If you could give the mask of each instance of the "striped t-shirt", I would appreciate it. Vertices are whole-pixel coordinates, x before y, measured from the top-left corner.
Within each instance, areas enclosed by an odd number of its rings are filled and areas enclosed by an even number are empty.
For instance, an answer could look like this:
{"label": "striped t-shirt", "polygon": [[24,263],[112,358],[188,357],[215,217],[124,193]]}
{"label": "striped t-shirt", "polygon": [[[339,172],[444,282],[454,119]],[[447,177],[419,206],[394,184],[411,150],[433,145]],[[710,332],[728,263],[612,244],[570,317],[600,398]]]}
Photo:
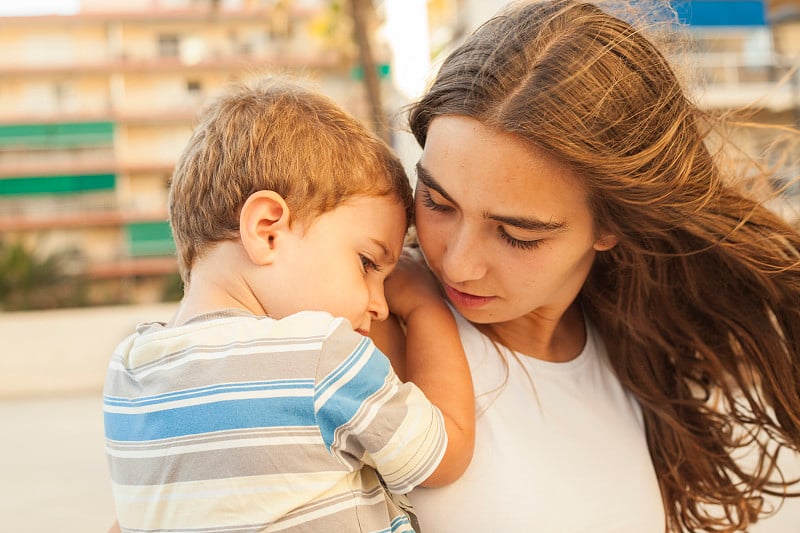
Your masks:
{"label": "striped t-shirt", "polygon": [[122,531],[229,531],[400,532],[413,531],[405,514],[394,505],[381,486],[376,470],[392,492],[406,493],[428,477],[437,467],[448,444],[441,413],[414,384],[400,382],[387,359],[370,340],[354,332],[349,322],[322,312],[302,312],[278,321],[233,310],[201,316],[180,327],[167,327],[160,323],[143,324],[115,349],[103,389],[106,443],[117,515]]}

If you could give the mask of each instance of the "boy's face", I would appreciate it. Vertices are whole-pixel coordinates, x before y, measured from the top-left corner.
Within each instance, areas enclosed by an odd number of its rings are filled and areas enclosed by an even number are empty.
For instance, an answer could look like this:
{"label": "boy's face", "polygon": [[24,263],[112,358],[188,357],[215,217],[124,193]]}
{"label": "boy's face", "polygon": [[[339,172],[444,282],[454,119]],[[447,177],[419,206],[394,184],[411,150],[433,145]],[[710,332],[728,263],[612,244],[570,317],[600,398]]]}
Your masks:
{"label": "boy's face", "polygon": [[372,320],[384,320],[389,313],[384,294],[384,281],[396,264],[401,252],[407,226],[404,207],[392,196],[358,196],[347,201],[335,209],[319,216],[308,226],[297,225],[283,243],[277,243],[281,256],[276,264],[281,270],[280,287],[271,286],[268,294],[262,296],[268,313],[274,318],[281,318],[300,311],[309,310],[326,311],[335,316],[347,318],[355,330],[365,335],[369,333]]}

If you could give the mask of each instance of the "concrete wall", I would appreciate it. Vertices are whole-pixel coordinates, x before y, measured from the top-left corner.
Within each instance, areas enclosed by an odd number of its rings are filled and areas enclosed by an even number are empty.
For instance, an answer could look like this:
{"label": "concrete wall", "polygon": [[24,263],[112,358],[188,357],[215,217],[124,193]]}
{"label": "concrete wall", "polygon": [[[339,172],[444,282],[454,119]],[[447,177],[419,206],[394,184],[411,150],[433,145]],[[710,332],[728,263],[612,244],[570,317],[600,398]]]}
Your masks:
{"label": "concrete wall", "polygon": [[144,306],[127,306],[88,308],[29,312],[0,313],[0,398],[7,398],[42,395],[99,392],[102,387],[109,358],[116,344],[133,331],[137,323],[148,321],[168,321],[178,304],[170,303]]}

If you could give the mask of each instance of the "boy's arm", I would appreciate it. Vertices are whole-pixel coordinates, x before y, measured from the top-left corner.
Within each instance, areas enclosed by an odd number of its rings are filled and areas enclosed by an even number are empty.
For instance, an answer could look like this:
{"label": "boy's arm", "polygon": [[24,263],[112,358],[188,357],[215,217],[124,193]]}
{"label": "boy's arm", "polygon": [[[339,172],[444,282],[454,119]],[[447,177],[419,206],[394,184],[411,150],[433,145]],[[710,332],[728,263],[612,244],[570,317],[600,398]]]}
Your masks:
{"label": "boy's arm", "polygon": [[474,445],[475,418],[474,395],[470,371],[463,349],[454,317],[440,294],[437,282],[420,257],[415,258],[410,252],[405,251],[395,270],[387,280],[385,289],[390,311],[406,323],[405,374],[404,378],[416,384],[442,413],[448,438],[448,446],[442,461],[432,475],[420,485],[428,487],[442,486],[451,483],[461,476],[471,461]]}

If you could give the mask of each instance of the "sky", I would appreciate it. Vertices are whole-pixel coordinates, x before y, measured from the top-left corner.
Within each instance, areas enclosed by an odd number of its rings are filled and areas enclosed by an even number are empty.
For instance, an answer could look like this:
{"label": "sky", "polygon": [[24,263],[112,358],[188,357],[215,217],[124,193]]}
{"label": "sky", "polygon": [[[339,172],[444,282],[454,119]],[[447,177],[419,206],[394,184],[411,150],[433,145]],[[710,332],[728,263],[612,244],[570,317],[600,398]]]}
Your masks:
{"label": "sky", "polygon": [[49,14],[69,14],[78,10],[79,0],[0,0],[0,16],[32,15]]}

